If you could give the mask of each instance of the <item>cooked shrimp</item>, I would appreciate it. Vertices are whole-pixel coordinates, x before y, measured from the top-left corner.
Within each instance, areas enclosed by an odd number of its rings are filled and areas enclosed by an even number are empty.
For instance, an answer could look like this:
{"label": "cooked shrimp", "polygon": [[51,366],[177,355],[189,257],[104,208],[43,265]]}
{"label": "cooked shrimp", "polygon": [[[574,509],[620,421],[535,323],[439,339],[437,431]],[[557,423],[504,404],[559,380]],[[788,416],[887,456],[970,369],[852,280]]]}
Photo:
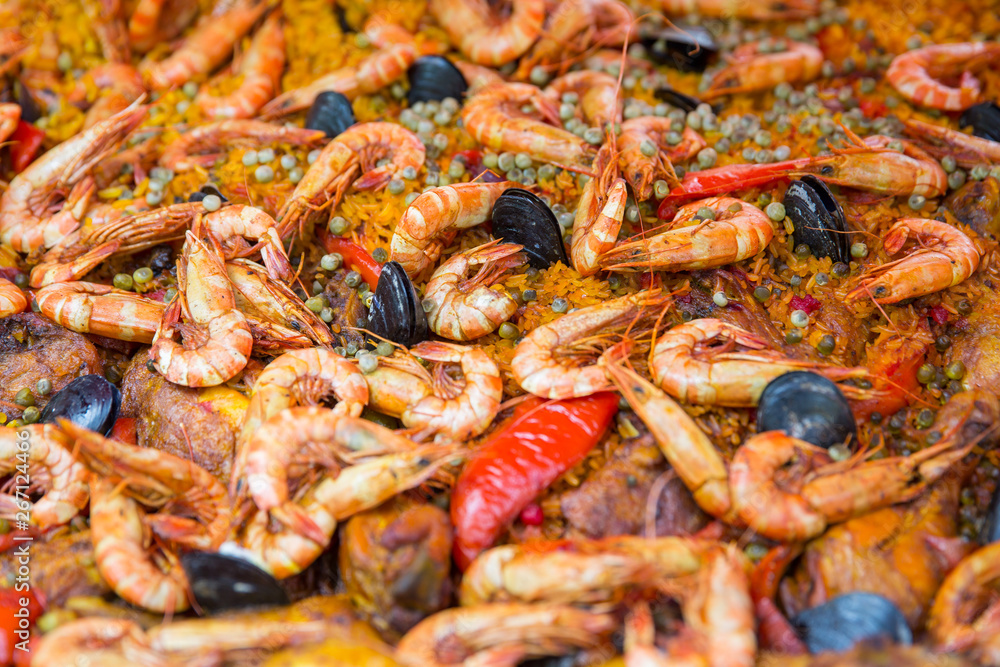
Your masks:
{"label": "cooked shrimp", "polygon": [[205,86],[198,93],[195,100],[205,116],[211,119],[250,118],[275,96],[285,64],[285,41],[281,14],[277,12],[270,16],[257,31],[247,51],[241,57],[237,73],[243,78],[237,89],[228,95],[220,96],[212,95]]}
{"label": "cooked shrimp", "polygon": [[980,252],[968,236],[951,225],[931,219],[905,218],[896,222],[883,239],[884,248],[889,255],[899,253],[909,237],[915,239],[918,245],[904,258],[874,268],[861,277],[858,286],[846,296],[850,300],[869,298],[880,304],[890,304],[943,290],[963,282],[977,269],[980,259]]}
{"label": "cooked shrimp", "polygon": [[1000,163],[1000,143],[941,126],[910,118],[903,121],[906,132],[919,141],[925,149],[939,159],[947,155],[954,157],[958,165],[970,169],[981,164]]}
{"label": "cooked shrimp", "polygon": [[650,431],[671,468],[691,492],[699,507],[711,515],[731,524],[740,525],[732,509],[727,466],[716,448],[708,437],[679,405],[662,391],[632,371],[615,362],[607,363],[610,358],[603,358],[602,362],[613,383]]}
{"label": "cooked shrimp", "polygon": [[[677,326],[658,337],[651,356],[650,369],[654,382],[675,398],[693,404],[738,407],[752,407],[757,405],[760,395],[768,383],[779,376],[797,370],[807,370],[818,373],[834,381],[867,377],[865,368],[849,368],[818,362],[795,360],[775,351],[765,349],[767,343],[749,332],[720,320],[707,318],[694,320]],[[738,344],[751,350],[727,352],[712,347],[712,343],[723,341]]]}
{"label": "cooked shrimp", "polygon": [[434,394],[434,380],[418,359],[405,351],[396,349],[391,356],[379,358],[379,363],[376,369],[365,376],[369,391],[369,406],[376,411],[398,418],[411,406]]}
{"label": "cooked shrimp", "polygon": [[613,153],[613,144],[607,141],[598,151],[594,164],[598,176],[589,180],[584,186],[574,217],[570,255],[573,268],[583,276],[594,275],[599,269],[599,259],[602,254],[612,249],[617,242],[624,218],[627,196],[625,183],[619,176],[618,162]]}
{"label": "cooked shrimp", "polygon": [[236,306],[248,319],[255,337],[255,347],[261,348],[264,342],[257,334],[257,328],[269,330],[271,339],[280,346],[276,349],[281,351],[318,345],[332,346],[335,340],[329,328],[318,315],[307,308],[304,303],[289,286],[270,277],[265,267],[245,259],[236,259],[226,262],[226,272],[232,286]]}
{"label": "cooked shrimp", "polygon": [[[12,475],[19,466],[29,466],[31,484],[44,492],[40,499],[32,504],[29,511],[30,521],[42,530],[66,524],[80,513],[87,504],[89,498],[88,471],[75,457],[71,451],[68,439],[58,428],[50,424],[32,424],[16,428],[0,428],[0,476]],[[5,508],[0,514],[5,519],[13,521],[18,510],[14,494],[3,494],[0,498]],[[19,443],[27,446],[23,450]],[[27,437],[20,437],[23,432]]]}
{"label": "cooked shrimp", "polygon": [[368,56],[355,66],[344,67],[322,76],[306,86],[286,92],[267,103],[261,110],[261,117],[267,119],[278,118],[309,107],[320,93],[327,91],[339,92],[351,100],[360,95],[374,93],[400,79],[421,54],[413,37],[404,30],[373,16],[365,23],[364,32],[373,42],[382,46],[379,50]]}
{"label": "cooked shrimp", "polygon": [[[354,187],[360,189],[378,189],[383,187],[394,177],[409,167],[418,170],[423,167],[426,151],[424,145],[414,133],[397,124],[385,122],[372,122],[354,125],[337,136],[334,141],[345,145],[357,154],[361,162],[362,176],[353,183]],[[388,158],[389,162],[379,168],[375,166],[376,162]]]}
{"label": "cooked shrimp", "polygon": [[830,464],[827,471],[822,466],[793,490],[777,484],[774,477],[781,468],[798,460],[821,455],[823,450],[777,430],[752,436],[736,452],[729,468],[731,493],[734,511],[747,525],[765,537],[782,541],[804,541],[820,535],[828,525],[914,498],[970,451],[973,445],[960,446],[952,440],[944,440],[909,457],[894,457],[858,463],[852,469]]}
{"label": "cooked shrimp", "polygon": [[0,103],[0,143],[5,142],[14,132],[17,128],[21,115],[21,109],[19,105],[15,103]]}
{"label": "cooked shrimp", "polygon": [[639,201],[649,200],[653,193],[653,184],[656,179],[663,179],[672,184],[677,182],[677,177],[673,169],[673,162],[686,162],[708,145],[704,138],[689,127],[684,128],[680,142],[671,146],[666,139],[671,130],[673,121],[667,117],[648,116],[627,120],[622,125],[622,131],[618,139],[620,149],[619,164],[624,177],[635,192]]}
{"label": "cooked shrimp", "polygon": [[[423,302],[429,326],[436,334],[454,341],[468,341],[492,333],[517,310],[518,303],[507,292],[491,288],[513,267],[524,265],[523,246],[494,241],[452,256],[437,268],[425,287]],[[468,274],[473,266],[480,266],[475,276],[469,279]]]}
{"label": "cooked shrimp", "polygon": [[459,441],[463,441],[480,434],[488,428],[499,411],[503,392],[503,385],[497,365],[483,349],[477,346],[467,346],[431,341],[424,341],[410,349],[413,355],[426,361],[441,363],[460,364],[464,382],[463,386],[441,372],[436,383],[438,391],[409,406],[402,414],[402,420],[405,426]]}
{"label": "cooked shrimp", "polygon": [[256,120],[238,119],[218,121],[198,126],[183,133],[175,140],[168,144],[159,161],[161,165],[175,171],[187,171],[199,166],[207,168],[219,157],[218,151],[228,143],[258,146],[262,144],[283,143],[298,145],[313,145],[318,143],[325,137],[322,131],[283,126]]}
{"label": "cooked shrimp", "polygon": [[[91,500],[90,519],[97,566],[101,575],[123,600],[152,611],[182,611],[188,608],[186,577],[169,545],[150,552],[149,530],[168,543],[193,549],[214,550],[225,540],[230,520],[230,506],[225,487],[208,472],[191,462],[154,449],[143,448],[104,438],[93,432],[62,419],[60,426],[74,442],[79,460],[93,472],[90,482]],[[146,514],[144,508],[160,510],[154,514]]]}
{"label": "cooked shrimp", "polygon": [[667,579],[690,574],[698,570],[702,563],[702,556],[709,544],[678,537],[649,538],[632,536],[621,536],[596,540],[582,539],[497,546],[478,555],[463,574],[459,596],[463,607],[490,602],[539,602],[573,604],[592,604],[619,600],[627,591],[627,587],[640,586],[651,579]]}
{"label": "cooked shrimp", "polygon": [[134,67],[126,63],[107,63],[88,70],[81,82],[82,94],[86,95],[86,90],[97,90],[98,96],[85,115],[84,128],[89,128],[102,121],[127,108],[147,92],[141,76]]}
{"label": "cooked shrimp", "polygon": [[478,65],[464,61],[455,61],[452,63],[460,71],[468,84],[467,95],[471,95],[488,86],[498,83],[504,83],[506,80],[502,75],[492,68]]}
{"label": "cooked shrimp", "polygon": [[[994,64],[1000,55],[1000,44],[985,42],[971,42],[951,44],[934,44],[895,56],[886,72],[886,78],[899,93],[915,104],[948,111],[960,111],[974,105],[981,95],[981,85],[973,73]],[[953,76],[961,73],[960,88],[953,88],[942,83],[937,79]]]}
{"label": "cooked shrimp", "polygon": [[[456,449],[450,445],[423,445],[406,452],[385,455],[344,468],[336,477],[327,475],[298,496],[298,511],[309,518],[324,535],[332,536],[338,521],[344,520],[358,512],[378,506],[398,494],[422,484],[456,457]],[[239,537],[241,545],[248,549],[279,579],[294,575],[306,568],[323,553],[325,546],[291,530],[270,530],[268,513],[257,511],[248,519]]]}
{"label": "cooked shrimp", "polygon": [[[773,237],[772,223],[765,213],[751,204],[729,197],[714,197],[689,204],[679,209],[672,222],[673,229],[651,237],[623,243],[600,257],[600,268],[607,270],[630,272],[647,270],[682,271],[723,266],[754,256],[765,249]],[[710,208],[716,217],[711,220],[695,221],[698,211],[703,208]]]}
{"label": "cooked shrimp", "polygon": [[728,94],[753,92],[772,89],[779,83],[795,83],[812,81],[819,76],[824,59],[823,51],[810,44],[780,40],[774,44],[776,52],[760,53],[760,43],[745,44],[733,51],[729,65],[714,76],[710,88],[701,96],[706,99]]}
{"label": "cooked shrimp", "polygon": [[[135,105],[95,125],[48,151],[15,177],[0,199],[0,241],[20,252],[29,252],[54,245],[78,227],[82,212],[74,210],[88,200],[93,188],[87,186],[88,172],[114,149],[117,145],[145,116],[146,108]],[[51,216],[51,204],[58,192],[73,188],[60,213]]]}
{"label": "cooked shrimp", "polygon": [[[935,159],[911,142],[880,135],[872,135],[862,140],[848,129],[847,136],[852,145],[845,149],[834,150],[832,154],[807,159],[804,165],[798,165],[787,175],[794,176],[811,173],[826,182],[888,195],[905,196],[915,194],[927,197],[937,197],[948,191],[947,174]],[[890,146],[896,144],[903,146],[901,151],[894,150]]]}
{"label": "cooked shrimp", "polygon": [[39,290],[35,296],[41,313],[51,320],[71,330],[80,333],[89,333],[114,339],[148,344],[152,342],[167,305],[132,292],[119,290],[107,285],[83,282],[66,282],[49,285]]}
{"label": "cooked shrimp", "polygon": [[6,317],[12,315],[22,312],[27,308],[28,302],[27,298],[22,290],[13,283],[5,279],[0,279],[0,318]]}
{"label": "cooked shrimp", "polygon": [[[201,387],[218,385],[232,378],[245,367],[252,348],[253,340],[245,316],[236,309],[233,293],[221,258],[188,231],[182,262],[178,264],[178,298],[168,307],[150,349],[150,356],[157,370],[170,381],[185,386]],[[179,332],[186,339],[183,345],[173,339]],[[183,310],[188,322],[179,322]]]}
{"label": "cooked shrimp", "polygon": [[526,52],[540,35],[545,17],[545,0],[511,0],[512,12],[508,18],[501,19],[485,0],[431,0],[429,7],[431,13],[465,57],[476,64],[498,67],[514,60]]}
{"label": "cooked shrimp", "polygon": [[[579,98],[579,108],[585,121],[591,126],[601,127],[610,122],[621,122],[622,104],[619,98],[617,79],[606,73],[588,70],[582,70],[568,73],[554,80],[546,87],[545,92],[557,102],[567,93],[576,93]],[[617,0],[612,0],[617,4]]]}
{"label": "cooked shrimp", "polygon": [[[574,58],[595,46],[615,47],[623,44],[629,34],[635,18],[630,8],[617,0],[571,0],[558,3],[553,11],[543,34],[528,54],[522,57],[516,74],[519,79],[528,79],[534,67],[553,69],[561,74],[574,62]],[[582,74],[593,68],[588,68]]]}
{"label": "cooked shrimp", "polygon": [[419,195],[404,212],[394,230],[390,245],[390,260],[399,262],[410,277],[416,277],[428,269],[440,256],[442,251],[454,238],[460,230],[476,226],[489,219],[493,206],[502,193],[518,184],[508,181],[496,183],[466,183],[436,187]]}
{"label": "cooked shrimp", "polygon": [[543,398],[562,399],[589,395],[610,388],[611,384],[602,365],[581,363],[584,359],[582,353],[573,351],[573,346],[591,344],[594,337],[610,328],[637,321],[644,310],[665,306],[667,298],[658,291],[651,290],[617,298],[566,314],[552,322],[535,328],[516,346],[511,368],[515,381],[526,391]]}
{"label": "cooked shrimp", "polygon": [[397,658],[408,667],[444,667],[449,665],[480,664],[514,665],[531,658],[562,654],[598,646],[618,625],[612,614],[598,613],[556,604],[538,604],[532,605],[508,603],[446,609],[425,619],[409,631],[397,645]]}
{"label": "cooked shrimp", "polygon": [[198,656],[187,653],[170,656],[150,648],[148,637],[139,624],[129,619],[97,616],[88,618],[81,618],[64,623],[41,637],[41,641],[32,644],[31,653],[33,662],[48,667],[80,667],[84,665],[98,665],[104,667],[213,667],[219,664],[219,657],[214,655]]}
{"label": "cooked shrimp", "polygon": [[160,90],[183,84],[198,75],[206,75],[224,62],[231,54],[237,42],[247,33],[268,8],[266,0],[237,0],[225,13],[218,15],[207,15],[202,17],[193,30],[184,40],[181,46],[161,62],[145,61],[139,66],[152,89]]}
{"label": "cooked shrimp", "polygon": [[747,2],[743,0],[659,0],[660,9],[669,15],[678,16],[686,16],[690,14],[696,14],[706,17],[747,19],[764,21],[804,19],[818,14],[820,9],[818,0],[765,0],[761,2]]}
{"label": "cooked shrimp", "polygon": [[271,278],[290,282],[294,273],[276,227],[276,221],[264,211],[252,206],[234,205],[225,207],[198,218],[194,231],[196,234],[205,233],[210,234],[222,243],[226,260],[243,256],[251,250],[243,239],[258,241],[263,262]]}
{"label": "cooked shrimp", "polygon": [[120,0],[85,0],[82,4],[87,14],[96,37],[100,43],[104,58],[110,63],[128,63],[131,59],[131,51]]}
{"label": "cooked shrimp", "polygon": [[542,122],[521,110],[523,106],[533,104],[543,117],[554,122],[558,122],[558,114],[554,102],[539,89],[529,84],[517,83],[506,83],[489,86],[472,95],[466,102],[462,112],[462,118],[469,133],[480,143],[495,151],[525,152],[534,159],[572,167],[587,167],[594,152],[593,148],[579,137],[559,127]]}
{"label": "cooked shrimp", "polygon": [[200,203],[187,202],[161,207],[131,216],[122,216],[100,224],[91,217],[90,224],[69,234],[43,255],[40,261],[31,271],[29,283],[34,289],[58,282],[77,281],[112,256],[122,256],[137,253],[159,244],[173,242],[184,238],[185,230],[204,209]]}
{"label": "cooked shrimp", "polygon": [[313,464],[334,472],[360,459],[407,452],[416,449],[417,444],[373,422],[348,416],[344,411],[337,412],[323,408],[309,407],[296,407],[277,412],[252,432],[242,448],[231,479],[231,493],[234,499],[251,499],[258,510],[270,513],[271,517],[295,532],[325,546],[330,538],[292,498],[289,480],[291,470],[299,471]]}
{"label": "cooked shrimp", "polygon": [[324,148],[291,194],[285,201],[277,215],[283,237],[295,230],[303,234],[306,224],[315,213],[329,206],[335,207],[353,180],[360,167],[359,155],[339,141],[331,141]]}
{"label": "cooked shrimp", "polygon": [[[314,405],[333,394],[339,401],[331,412],[336,415],[359,416],[369,399],[368,383],[356,364],[328,349],[322,348],[310,348],[286,353],[270,362],[257,378],[243,422],[240,441],[247,443],[261,425],[272,417],[296,405]],[[238,459],[245,455],[241,451],[238,455]]]}
{"label": "cooked shrimp", "polygon": [[993,598],[994,584],[1000,577],[1000,543],[995,542],[977,550],[964,558],[946,577],[938,590],[929,613],[927,628],[937,650],[951,653],[958,652],[967,654],[979,664],[990,665],[1000,664],[1000,634],[996,632],[997,602]]}
{"label": "cooked shrimp", "polygon": [[684,627],[667,641],[662,652],[655,645],[655,627],[647,604],[643,602],[633,607],[626,621],[625,664],[629,667],[663,667],[680,664],[728,665],[750,667],[756,664],[757,643],[753,602],[750,593],[747,558],[733,544],[708,550],[705,565],[692,577],[693,581],[679,586],[670,582],[661,588],[672,597],[679,597]]}
{"label": "cooked shrimp", "polygon": [[198,14],[199,4],[197,0],[139,0],[134,9],[128,24],[129,41],[134,49],[143,53],[150,50],[158,44],[170,41],[177,37]]}

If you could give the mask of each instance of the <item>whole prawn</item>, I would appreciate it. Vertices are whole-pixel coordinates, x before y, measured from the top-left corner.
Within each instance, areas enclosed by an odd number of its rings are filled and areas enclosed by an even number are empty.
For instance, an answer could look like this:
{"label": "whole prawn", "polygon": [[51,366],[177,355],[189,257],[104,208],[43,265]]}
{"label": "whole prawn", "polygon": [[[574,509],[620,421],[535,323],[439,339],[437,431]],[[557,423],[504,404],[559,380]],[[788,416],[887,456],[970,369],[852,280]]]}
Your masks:
{"label": "whole prawn", "polygon": [[[886,72],[886,78],[900,94],[915,104],[948,111],[961,111],[975,104],[981,95],[981,85],[973,72],[995,63],[1000,54],[1000,45],[989,42],[970,42],[953,44],[936,44],[909,51],[895,57]],[[945,85],[936,79],[955,75],[961,73],[960,86],[956,88]]]}

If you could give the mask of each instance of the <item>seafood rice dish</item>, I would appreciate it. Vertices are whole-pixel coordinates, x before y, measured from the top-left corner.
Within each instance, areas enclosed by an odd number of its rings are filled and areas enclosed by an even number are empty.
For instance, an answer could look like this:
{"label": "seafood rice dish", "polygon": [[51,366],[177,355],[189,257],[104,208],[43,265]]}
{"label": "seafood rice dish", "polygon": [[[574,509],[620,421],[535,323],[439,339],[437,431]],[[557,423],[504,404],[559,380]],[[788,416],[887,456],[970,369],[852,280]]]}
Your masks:
{"label": "seafood rice dish", "polygon": [[1000,9],[995,0],[495,0],[0,0],[0,666],[654,667],[659,666],[1000,665]]}

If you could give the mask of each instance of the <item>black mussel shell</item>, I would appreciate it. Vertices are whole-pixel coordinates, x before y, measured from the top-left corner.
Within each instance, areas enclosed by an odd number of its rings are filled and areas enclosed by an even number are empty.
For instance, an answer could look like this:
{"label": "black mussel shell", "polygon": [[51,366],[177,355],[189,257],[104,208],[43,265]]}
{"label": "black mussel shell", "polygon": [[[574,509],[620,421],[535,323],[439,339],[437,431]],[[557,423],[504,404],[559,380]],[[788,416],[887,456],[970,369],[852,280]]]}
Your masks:
{"label": "black mussel shell", "polygon": [[816,257],[830,257],[835,262],[849,263],[850,259],[849,249],[850,245],[846,222],[842,208],[829,189],[821,180],[810,174],[791,184],[786,192],[784,202],[786,214],[794,225],[793,237],[795,244],[806,244]]}
{"label": "black mussel shell", "polygon": [[[383,266],[371,303],[368,320],[368,330],[377,336],[403,346],[409,347],[427,339],[429,335],[429,329],[424,311],[418,293],[401,265],[392,260]],[[377,344],[379,339],[372,341]]]}
{"label": "black mussel shell", "polygon": [[323,131],[328,138],[334,138],[356,123],[355,117],[351,103],[343,94],[335,91],[328,91],[319,94],[308,111],[304,127],[307,129]]}
{"label": "black mussel shell", "polygon": [[554,214],[540,198],[525,189],[511,189],[504,192],[495,203],[492,212],[492,226],[493,236],[506,242],[522,245],[528,256],[529,264],[533,267],[540,270],[559,262],[569,265],[562,237],[561,229]]}
{"label": "black mussel shell", "polygon": [[224,203],[228,201],[226,197],[222,195],[218,188],[211,184],[206,184],[200,188],[197,192],[191,194],[188,199],[189,202],[198,202],[204,200],[205,197],[209,195],[215,195],[220,198],[220,201]]}
{"label": "black mussel shell", "polygon": [[408,70],[408,77],[410,85],[407,98],[410,106],[418,102],[439,101],[449,97],[461,102],[466,92],[468,85],[463,75],[450,61],[443,57],[434,55],[418,58]]}
{"label": "black mussel shell", "polygon": [[780,376],[768,383],[761,395],[757,409],[757,420],[758,432],[782,430],[791,436],[825,448],[857,438],[857,428],[850,405],[836,384],[821,375],[806,371],[794,371]]}
{"label": "black mussel shell", "polygon": [[960,118],[960,127],[972,126],[974,135],[986,139],[996,142],[1000,142],[1000,107],[994,102],[985,102],[973,106],[964,111]]}
{"label": "black mussel shell", "polygon": [[689,113],[695,111],[702,102],[696,98],[679,92],[669,87],[661,87],[654,92],[656,98],[684,111]]}
{"label": "black mussel shell", "polygon": [[993,495],[985,517],[984,523],[979,535],[979,542],[984,546],[995,542],[1000,541],[1000,486],[998,486]]}
{"label": "black mussel shell", "polygon": [[13,86],[16,100],[21,110],[20,116],[23,121],[27,123],[34,123],[44,115],[42,105],[37,101],[28,88],[20,80],[16,80]]}
{"label": "black mussel shell", "polygon": [[706,28],[696,25],[685,25],[678,27],[669,27],[648,32],[642,36],[641,42],[646,48],[652,60],[685,72],[703,72],[718,51],[718,47],[712,35]]}
{"label": "black mussel shell", "polygon": [[835,597],[823,604],[802,612],[790,620],[811,653],[815,654],[828,651],[839,652],[849,650],[856,644],[863,641],[880,642],[891,642],[906,645],[912,644],[912,633],[904,616],[897,606],[883,596],[864,592],[852,592]]}
{"label": "black mussel shell", "polygon": [[66,419],[80,426],[104,435],[111,431],[117,418],[121,399],[119,390],[101,375],[89,374],[75,379],[54,395],[42,411],[40,417],[40,422],[56,424],[58,418]]}
{"label": "black mussel shell", "polygon": [[180,560],[189,581],[194,598],[200,608],[208,614],[230,610],[290,605],[288,594],[273,576],[248,561],[221,553],[193,551],[181,555]]}

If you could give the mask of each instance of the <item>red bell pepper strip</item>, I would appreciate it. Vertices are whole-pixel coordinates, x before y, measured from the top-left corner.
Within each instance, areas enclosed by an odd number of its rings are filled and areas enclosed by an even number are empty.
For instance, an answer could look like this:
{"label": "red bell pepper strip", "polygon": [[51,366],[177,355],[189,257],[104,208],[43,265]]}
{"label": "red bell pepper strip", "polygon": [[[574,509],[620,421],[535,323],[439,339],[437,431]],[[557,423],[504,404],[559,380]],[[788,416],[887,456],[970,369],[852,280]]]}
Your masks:
{"label": "red bell pepper strip", "polygon": [[18,122],[17,127],[10,137],[12,164],[15,173],[20,173],[32,163],[42,144],[46,133],[32,124],[22,121]]}
{"label": "red bell pepper strip", "polygon": [[117,418],[108,437],[111,439],[133,445],[137,445],[137,435],[136,420],[133,418]]}
{"label": "red bell pepper strip", "polygon": [[319,238],[327,253],[339,253],[343,258],[344,265],[358,272],[371,289],[375,291],[382,268],[362,246],[346,238],[334,236],[328,230],[320,229]]}
{"label": "red bell pepper strip", "polygon": [[753,570],[750,580],[751,593],[757,618],[759,643],[762,648],[781,652],[787,654],[801,655],[807,652],[806,646],[796,634],[788,620],[778,607],[776,601],[779,583],[789,566],[802,552],[802,545],[781,545],[769,551]]}
{"label": "red bell pepper strip", "polygon": [[679,186],[672,189],[662,201],[658,210],[658,216],[662,219],[667,219],[670,210],[676,202],[689,199],[700,198],[746,189],[790,177],[790,173],[810,163],[810,157],[768,164],[736,164],[689,173],[684,176]]}
{"label": "red bell pepper strip", "polygon": [[0,589],[0,665],[13,665],[18,654],[24,654],[25,651],[18,649],[17,645],[25,646],[32,635],[37,634],[29,630],[43,610],[43,605],[30,589],[19,591],[14,588]]}
{"label": "red bell pepper strip", "polygon": [[518,405],[511,421],[489,437],[482,447],[475,451],[458,478],[451,499],[451,518],[455,528],[454,559],[463,571],[479,553],[493,544],[507,525],[552,482],[583,459],[604,435],[618,409],[618,396],[608,391],[586,397],[548,403],[538,398],[529,399]]}

